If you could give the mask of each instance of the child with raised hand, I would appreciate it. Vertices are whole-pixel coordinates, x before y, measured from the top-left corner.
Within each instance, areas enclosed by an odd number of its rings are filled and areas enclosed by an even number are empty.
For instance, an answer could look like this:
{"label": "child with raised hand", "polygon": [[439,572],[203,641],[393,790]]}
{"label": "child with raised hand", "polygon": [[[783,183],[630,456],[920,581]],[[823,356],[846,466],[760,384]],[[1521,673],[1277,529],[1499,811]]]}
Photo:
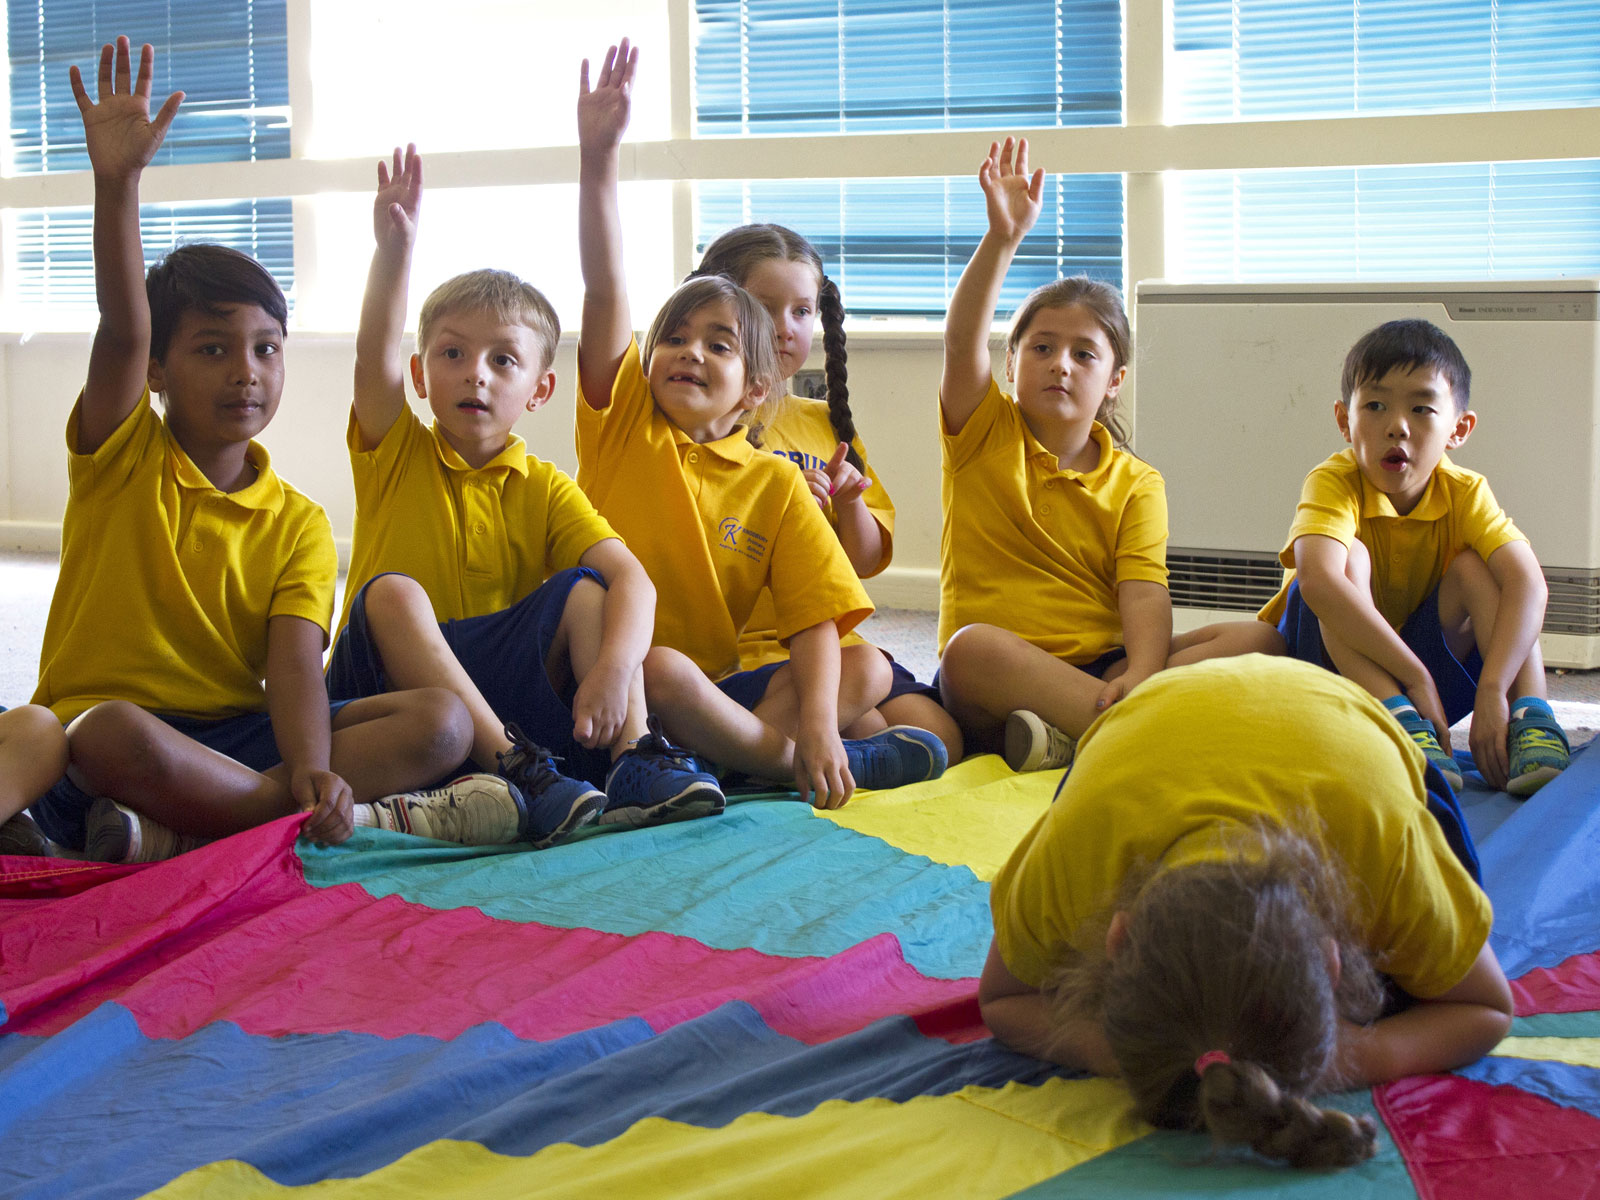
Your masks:
{"label": "child with raised hand", "polygon": [[1463,780],[1448,747],[1449,726],[1471,712],[1470,744],[1475,764],[1485,780],[1516,795],[1529,796],[1569,765],[1569,744],[1548,703],[1539,639],[1548,589],[1530,544],[1497,503],[1484,477],[1453,464],[1445,454],[1466,442],[1478,419],[1469,408],[1471,371],[1452,338],[1426,320],[1389,321],[1361,337],[1346,356],[1334,417],[1349,446],[1309,472],[1280,560],[1293,572],[1260,617],[1275,624],[1296,657],[1335,668],[1379,697],[1454,788]]}
{"label": "child with raised hand", "polygon": [[538,290],[505,271],[479,270],[448,280],[431,293],[421,310],[410,379],[435,416],[430,429],[408,406],[402,340],[410,268],[421,206],[423,161],[411,147],[379,167],[373,218],[376,243],[360,320],[348,441],[357,499],[347,611],[328,669],[335,697],[381,694],[391,688],[445,686],[464,703],[472,719],[472,759],[493,769],[525,814],[520,836],[541,848],[564,840],[586,824],[650,825],[720,812],[724,799],[716,781],[648,724],[641,669],[653,623],[654,591],[643,569],[569,476],[530,453],[512,426],[551,398],[559,324],[553,308]]}
{"label": "child with raised hand", "polygon": [[1458,1068],[1489,1052],[1511,1028],[1513,997],[1488,940],[1492,912],[1469,867],[1471,851],[1453,850],[1428,807],[1447,799],[1421,753],[1377,701],[1347,679],[1292,659],[1250,655],[1164,671],[1105,713],[1085,733],[1053,805],[1017,847],[992,884],[994,939],[979,985],[980,1009],[993,1034],[1020,1052],[1127,1081],[1139,1116],[1160,1127],[1196,1129],[1304,1167],[1351,1165],[1373,1155],[1377,1138],[1371,1120],[1317,1107],[1308,1095]]}
{"label": "child with raised hand", "polygon": [[62,776],[68,761],[67,739],[60,723],[48,709],[32,704],[10,709],[0,709],[0,855],[39,855],[53,851],[25,808],[44,793]]}
{"label": "child with raised hand", "polygon": [[[805,237],[779,224],[752,224],[725,231],[707,246],[695,276],[722,274],[750,292],[766,309],[774,324],[781,377],[791,380],[807,360],[819,317],[823,328],[825,399],[811,399],[788,394],[766,408],[760,434],[762,448],[795,461],[859,577],[869,578],[889,566],[896,510],[881,480],[872,472],[856,430],[848,392],[845,312],[837,285],[826,276],[820,254]],[[940,704],[938,689],[921,684],[891,657],[892,681],[888,697],[847,732],[859,737],[890,725],[909,725],[934,732],[945,745],[949,761],[959,761],[963,751],[960,729]],[[741,669],[753,670],[787,657],[776,636],[771,594],[764,590],[739,641]],[[845,647],[865,640],[853,631],[840,640]]]}
{"label": "child with raised hand", "polygon": [[[144,274],[137,186],[183,101],[177,92],[149,117],[153,49],[143,46],[135,80],[126,37],[101,52],[97,103],[90,100],[76,66],[70,71],[95,180],[94,257],[99,316],[85,384],[66,424],[70,480],[60,570],[44,637],[36,701],[68,724],[69,774],[31,809],[50,839],[108,861],[150,860],[300,810],[312,813],[303,832],[317,841],[342,842],[356,825],[381,822],[376,802],[437,778],[465,754],[467,715],[448,691],[421,691],[350,703],[331,715],[320,664],[333,598],[336,564],[330,526],[322,509],[279,478],[255,437],[275,414],[282,392],[286,301],[261,264],[227,247],[189,244]],[[149,403],[152,391],[163,397],[164,418]]]}
{"label": "child with raised hand", "polygon": [[[618,211],[618,147],[627,124],[637,53],[624,41],[609,51],[592,91],[584,61],[578,110],[581,161],[579,231],[585,294],[579,349],[578,481],[643,561],[659,592],[653,648],[645,661],[646,696],[672,736],[727,767],[773,782],[793,779],[802,796],[823,807],[843,805],[857,785],[880,788],[939,775],[946,759],[942,743],[923,729],[890,729],[847,743],[839,735],[886,696],[891,678],[886,658],[868,645],[840,648],[839,641],[872,607],[802,475],[791,462],[758,451],[742,428],[780,380],[772,324],[764,308],[741,287],[719,276],[692,279],[675,291],[652,323],[641,351],[632,338]],[[763,587],[773,594],[778,638],[787,643],[790,661],[740,673],[737,640]]]}
{"label": "child with raised hand", "polygon": [[1002,749],[1013,770],[1064,767],[1071,759],[1073,741],[1097,715],[1165,666],[1249,651],[1284,652],[1276,632],[1250,620],[1220,624],[1173,637],[1165,561],[1167,527],[1164,483],[1156,470],[1115,444],[1108,428],[1130,356],[1127,318],[1115,289],[1084,277],[1067,278],[1034,290],[1016,310],[1004,365],[1016,397],[1003,394],[993,377],[988,341],[999,293],[1011,260],[1040,213],[1044,171],[1028,171],[1027,141],[993,143],[977,177],[986,197],[989,227],[955,288],[946,322],[940,404],[944,464],[939,677],[943,700],[966,734],[969,748]]}

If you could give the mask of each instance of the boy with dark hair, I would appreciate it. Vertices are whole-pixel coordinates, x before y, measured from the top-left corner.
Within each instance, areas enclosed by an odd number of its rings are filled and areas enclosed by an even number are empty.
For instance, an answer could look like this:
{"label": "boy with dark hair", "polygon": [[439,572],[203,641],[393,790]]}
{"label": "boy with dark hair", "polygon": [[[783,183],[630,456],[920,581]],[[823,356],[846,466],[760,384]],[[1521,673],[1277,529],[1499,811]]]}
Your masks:
{"label": "boy with dark hair", "polygon": [[1470,370],[1454,341],[1427,320],[1399,320],[1384,324],[1362,337],[1347,355],[1334,417],[1349,446],[1310,472],[1280,561],[1293,572],[1260,617],[1278,624],[1294,656],[1328,664],[1379,697],[1453,787],[1461,787],[1461,773],[1443,743],[1451,724],[1471,712],[1470,743],[1476,767],[1491,785],[1528,796],[1566,767],[1569,745],[1546,700],[1543,664],[1538,639],[1548,593],[1541,569],[1525,538],[1500,508],[1482,476],[1454,465],[1444,453],[1465,443],[1478,419],[1469,408]]}
{"label": "boy with dark hair", "polygon": [[[370,696],[392,687],[444,686],[460,698],[472,718],[472,759],[511,781],[527,799],[530,838],[537,847],[561,842],[585,824],[653,825],[721,812],[725,799],[714,777],[671,742],[647,714],[641,666],[655,627],[655,589],[640,564],[569,476],[530,453],[512,426],[552,397],[559,322],[546,297],[508,271],[478,270],[446,280],[425,300],[409,365],[402,351],[407,289],[422,194],[421,157],[410,147],[379,166],[374,209],[375,246],[357,336],[354,395],[347,439],[356,490],[356,516],[346,610],[329,664],[328,685],[334,696]],[[435,418],[426,426],[406,402],[406,375]]]}
{"label": "boy with dark hair", "polygon": [[[36,700],[68,725],[69,774],[32,809],[47,837],[108,861],[157,859],[298,810],[312,812],[304,832],[320,842],[342,842],[356,824],[416,827],[452,840],[508,840],[516,833],[516,797],[481,781],[463,781],[428,795],[396,795],[443,774],[461,760],[470,734],[462,705],[442,689],[343,705],[332,718],[320,671],[336,571],[330,526],[321,508],[277,478],[265,449],[253,440],[276,412],[282,390],[286,302],[270,275],[246,255],[220,246],[183,246],[144,277],[137,186],[183,100],[176,92],[149,118],[153,49],[143,46],[135,82],[126,37],[101,49],[98,104],[89,99],[76,66],[70,71],[95,179],[94,252],[99,314],[85,386],[67,422],[70,492],[63,523],[61,569],[46,628]],[[163,396],[164,419],[149,404],[152,392]]]}

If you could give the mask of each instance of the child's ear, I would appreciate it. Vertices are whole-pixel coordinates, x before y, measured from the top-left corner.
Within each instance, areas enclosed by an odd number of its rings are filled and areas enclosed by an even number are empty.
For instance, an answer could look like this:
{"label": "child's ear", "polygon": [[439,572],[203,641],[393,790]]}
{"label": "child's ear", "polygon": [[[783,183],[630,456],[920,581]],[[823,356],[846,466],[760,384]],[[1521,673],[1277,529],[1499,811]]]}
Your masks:
{"label": "child's ear", "polygon": [[1469,410],[1459,414],[1455,427],[1447,443],[1447,449],[1455,449],[1465,442],[1475,426],[1476,418],[1474,411]]}
{"label": "child's ear", "polygon": [[1015,381],[1014,364],[1014,353],[1008,348],[1005,358],[1004,369],[1004,373],[1007,383],[1014,385]]}
{"label": "child's ear", "polygon": [[771,385],[766,383],[751,384],[746,390],[739,406],[742,411],[748,412],[753,411],[765,401],[771,389]]}
{"label": "child's ear", "polygon": [[147,384],[152,395],[164,393],[164,368],[161,362],[152,356],[148,361],[147,370]]}
{"label": "child's ear", "polygon": [[1114,399],[1118,394],[1126,378],[1127,370],[1125,365],[1116,370],[1109,383],[1105,399]]}
{"label": "child's ear", "polygon": [[526,404],[527,411],[532,413],[549,401],[553,395],[556,379],[555,372],[551,371],[546,371],[538,387],[528,400]]}
{"label": "child's ear", "polygon": [[1127,940],[1129,921],[1128,913],[1124,910],[1118,910],[1113,916],[1107,931],[1105,947],[1108,959],[1115,959],[1125,947]]}
{"label": "child's ear", "polygon": [[1339,945],[1336,939],[1332,937],[1324,937],[1323,942],[1323,953],[1331,984],[1337,988],[1342,974],[1342,959]]}
{"label": "child's ear", "polygon": [[1336,422],[1341,433],[1347,442],[1351,442],[1348,404],[1341,400],[1334,403]]}
{"label": "child's ear", "polygon": [[420,355],[414,353],[411,357],[409,362],[411,375],[414,386],[419,398],[423,399],[427,398],[422,362]]}

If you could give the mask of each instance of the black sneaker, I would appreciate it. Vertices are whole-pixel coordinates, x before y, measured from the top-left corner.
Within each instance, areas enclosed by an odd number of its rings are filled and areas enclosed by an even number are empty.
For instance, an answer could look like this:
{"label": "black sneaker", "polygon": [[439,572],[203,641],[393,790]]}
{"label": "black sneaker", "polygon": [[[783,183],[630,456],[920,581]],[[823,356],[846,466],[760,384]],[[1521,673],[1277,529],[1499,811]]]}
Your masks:
{"label": "black sneaker", "polygon": [[717,782],[689,752],[668,741],[657,716],[651,715],[647,722],[648,732],[616,760],[607,776],[605,808],[598,820],[600,824],[637,828],[719,814],[725,809],[725,797]]}
{"label": "black sneaker", "polygon": [[556,759],[549,751],[526,738],[515,724],[506,724],[505,733],[513,748],[497,756],[497,773],[520,790],[526,808],[528,824],[520,836],[539,850],[566,840],[579,829],[594,822],[605,807],[606,795],[588,783],[564,776],[556,770]]}

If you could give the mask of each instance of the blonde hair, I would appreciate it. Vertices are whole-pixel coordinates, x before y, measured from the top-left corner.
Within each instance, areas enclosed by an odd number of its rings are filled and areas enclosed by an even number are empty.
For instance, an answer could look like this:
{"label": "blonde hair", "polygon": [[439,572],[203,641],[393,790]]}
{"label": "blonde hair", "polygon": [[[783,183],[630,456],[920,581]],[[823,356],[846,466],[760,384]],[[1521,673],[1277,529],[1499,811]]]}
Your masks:
{"label": "blonde hair", "polygon": [[[1349,931],[1350,900],[1341,874],[1307,839],[1269,826],[1236,838],[1226,859],[1159,871],[1125,890],[1126,937],[1115,955],[1080,955],[1060,964],[1046,985],[1057,1012],[1074,1020],[1099,1019],[1140,1116],[1157,1127],[1207,1130],[1218,1143],[1240,1143],[1297,1167],[1345,1166],[1363,1161],[1376,1151],[1376,1129],[1370,1119],[1319,1107],[1305,1099],[1315,1088],[1331,1084],[1340,1017],[1363,1024],[1379,1014],[1383,989],[1364,949]],[[1196,1059],[1214,1049],[1229,1056],[1196,1073]],[[1330,942],[1340,950],[1337,972],[1327,951]]]}
{"label": "blonde hair", "polygon": [[747,438],[755,445],[760,446],[760,433],[777,399],[782,380],[776,348],[776,338],[770,316],[763,305],[735,282],[722,275],[692,277],[674,290],[652,321],[640,349],[646,371],[660,341],[675,330],[699,309],[720,302],[727,302],[733,309],[746,388],[765,388],[765,397],[761,404],[743,419]]}
{"label": "blonde hair", "polygon": [[417,345],[420,354],[425,351],[437,323],[448,312],[487,312],[506,324],[521,324],[534,332],[539,341],[541,352],[540,372],[547,369],[553,360],[560,333],[559,317],[543,293],[510,272],[494,269],[480,269],[455,276],[436,287],[424,301],[418,318]]}
{"label": "blonde hair", "polygon": [[[1029,326],[1042,310],[1080,306],[1088,310],[1106,334],[1113,353],[1113,371],[1126,367],[1131,360],[1131,333],[1121,293],[1111,285],[1082,275],[1060,279],[1037,288],[1026,296],[1013,315],[1007,339],[1006,351],[1008,364],[1012,362]],[[1108,396],[1101,403],[1096,419],[1107,429],[1116,445],[1122,449],[1128,449],[1128,431],[1117,406],[1118,396]]]}

